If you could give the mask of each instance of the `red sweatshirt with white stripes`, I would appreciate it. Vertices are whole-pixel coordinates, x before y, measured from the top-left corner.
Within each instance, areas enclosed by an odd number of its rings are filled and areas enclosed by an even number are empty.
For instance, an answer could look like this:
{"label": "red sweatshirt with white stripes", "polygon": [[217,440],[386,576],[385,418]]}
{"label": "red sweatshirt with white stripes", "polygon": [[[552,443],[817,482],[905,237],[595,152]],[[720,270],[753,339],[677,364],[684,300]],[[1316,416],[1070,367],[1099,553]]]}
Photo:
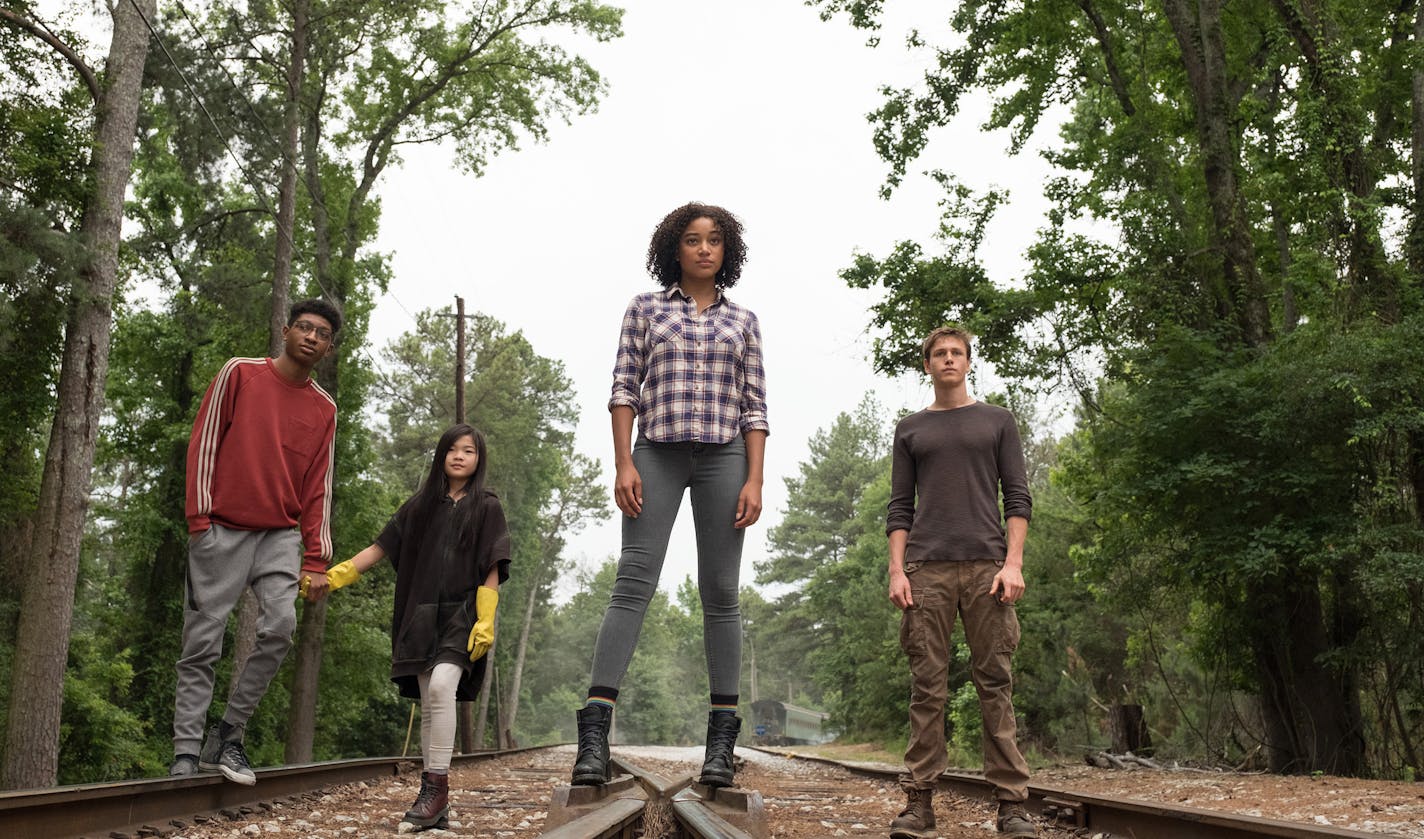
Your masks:
{"label": "red sweatshirt with white stripes", "polygon": [[302,571],[323,573],[332,554],[330,515],[333,473],[336,406],[330,395],[310,379],[297,384],[282,376],[269,358],[230,358],[209,386],[196,418],[188,449],[186,484],[186,515],[190,534],[204,532],[212,521],[230,529],[254,531],[291,528],[300,525],[304,547]]}

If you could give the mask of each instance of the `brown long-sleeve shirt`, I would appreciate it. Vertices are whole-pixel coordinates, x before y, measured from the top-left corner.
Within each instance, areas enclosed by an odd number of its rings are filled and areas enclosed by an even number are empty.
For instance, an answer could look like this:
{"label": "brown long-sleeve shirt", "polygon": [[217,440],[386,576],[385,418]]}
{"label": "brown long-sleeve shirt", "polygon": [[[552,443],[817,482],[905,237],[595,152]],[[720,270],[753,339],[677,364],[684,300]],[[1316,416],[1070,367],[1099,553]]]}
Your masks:
{"label": "brown long-sleeve shirt", "polygon": [[[905,561],[1004,559],[1007,551],[1003,519],[1010,517],[1030,518],[1032,505],[1019,433],[1011,411],[979,401],[953,410],[921,410],[902,419],[896,427],[893,446],[891,499],[889,503],[886,532],[909,530]],[[1002,517],[999,506],[1000,490],[1004,499]]]}

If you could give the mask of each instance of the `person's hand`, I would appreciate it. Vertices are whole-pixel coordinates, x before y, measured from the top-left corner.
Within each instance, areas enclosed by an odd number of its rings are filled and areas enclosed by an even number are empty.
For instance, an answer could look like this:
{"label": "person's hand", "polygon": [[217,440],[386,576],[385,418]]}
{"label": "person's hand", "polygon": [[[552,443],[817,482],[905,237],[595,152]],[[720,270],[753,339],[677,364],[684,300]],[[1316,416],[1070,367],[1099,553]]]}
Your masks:
{"label": "person's hand", "polygon": [[891,602],[902,611],[913,606],[912,590],[907,575],[901,570],[892,570],[890,574],[889,595]]}
{"label": "person's hand", "polygon": [[299,587],[299,594],[309,602],[317,602],[326,596],[329,588],[328,578],[323,572],[303,575]]}
{"label": "person's hand", "polygon": [[995,576],[991,584],[990,592],[1001,604],[1012,605],[1021,598],[1026,588],[1020,568],[1006,564]]}
{"label": "person's hand", "polygon": [[614,489],[614,500],[619,509],[630,518],[635,518],[640,514],[642,505],[642,483],[640,474],[632,462],[628,462],[617,465]]}
{"label": "person's hand", "polygon": [[467,646],[472,663],[487,654],[494,640],[494,624],[498,601],[498,590],[481,585],[476,591],[476,606],[477,618],[471,630]]}
{"label": "person's hand", "polygon": [[360,578],[361,574],[352,560],[347,560],[328,569],[326,576],[329,583],[329,591],[334,591],[355,582]]}
{"label": "person's hand", "polygon": [[738,497],[737,514],[734,527],[739,529],[748,527],[753,524],[759,519],[762,508],[762,486],[760,482],[748,481],[741,490]]}

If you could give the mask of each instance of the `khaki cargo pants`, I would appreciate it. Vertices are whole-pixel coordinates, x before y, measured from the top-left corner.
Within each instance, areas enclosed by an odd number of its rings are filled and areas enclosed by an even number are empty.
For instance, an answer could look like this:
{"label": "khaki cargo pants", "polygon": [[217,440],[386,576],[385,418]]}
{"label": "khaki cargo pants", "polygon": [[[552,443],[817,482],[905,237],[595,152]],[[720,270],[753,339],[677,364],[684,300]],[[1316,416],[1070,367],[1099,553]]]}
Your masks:
{"label": "khaki cargo pants", "polygon": [[906,771],[901,783],[908,788],[932,789],[948,765],[944,718],[951,653],[951,639],[956,613],[962,618],[971,655],[971,677],[978,694],[984,725],[983,737],[984,771],[999,800],[1022,801],[1027,798],[1028,767],[1016,744],[1016,723],[1012,700],[1011,655],[1019,643],[1020,631],[1014,606],[999,603],[989,592],[994,577],[1004,564],[1000,560],[910,562],[905,566],[914,605],[902,613],[900,640],[911,668],[910,736],[905,757]]}

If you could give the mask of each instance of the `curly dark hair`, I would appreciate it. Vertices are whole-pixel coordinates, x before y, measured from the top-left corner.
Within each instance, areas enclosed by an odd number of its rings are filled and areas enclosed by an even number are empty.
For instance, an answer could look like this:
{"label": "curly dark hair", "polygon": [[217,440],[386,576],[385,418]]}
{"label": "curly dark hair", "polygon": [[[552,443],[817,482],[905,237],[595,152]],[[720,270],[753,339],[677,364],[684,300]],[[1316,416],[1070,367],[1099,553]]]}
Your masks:
{"label": "curly dark hair", "polygon": [[331,325],[333,333],[339,332],[342,324],[342,318],[340,312],[333,304],[322,298],[311,298],[294,303],[290,308],[287,326],[292,326],[300,315],[308,313],[314,314],[327,320]]}
{"label": "curly dark hair", "polygon": [[682,273],[678,257],[681,236],[688,226],[698,218],[710,218],[723,235],[723,263],[715,278],[718,288],[731,288],[739,280],[748,249],[742,237],[743,225],[732,213],[720,206],[691,202],[670,212],[659,224],[653,234],[648,248],[646,266],[651,276],[666,289],[680,281]]}

